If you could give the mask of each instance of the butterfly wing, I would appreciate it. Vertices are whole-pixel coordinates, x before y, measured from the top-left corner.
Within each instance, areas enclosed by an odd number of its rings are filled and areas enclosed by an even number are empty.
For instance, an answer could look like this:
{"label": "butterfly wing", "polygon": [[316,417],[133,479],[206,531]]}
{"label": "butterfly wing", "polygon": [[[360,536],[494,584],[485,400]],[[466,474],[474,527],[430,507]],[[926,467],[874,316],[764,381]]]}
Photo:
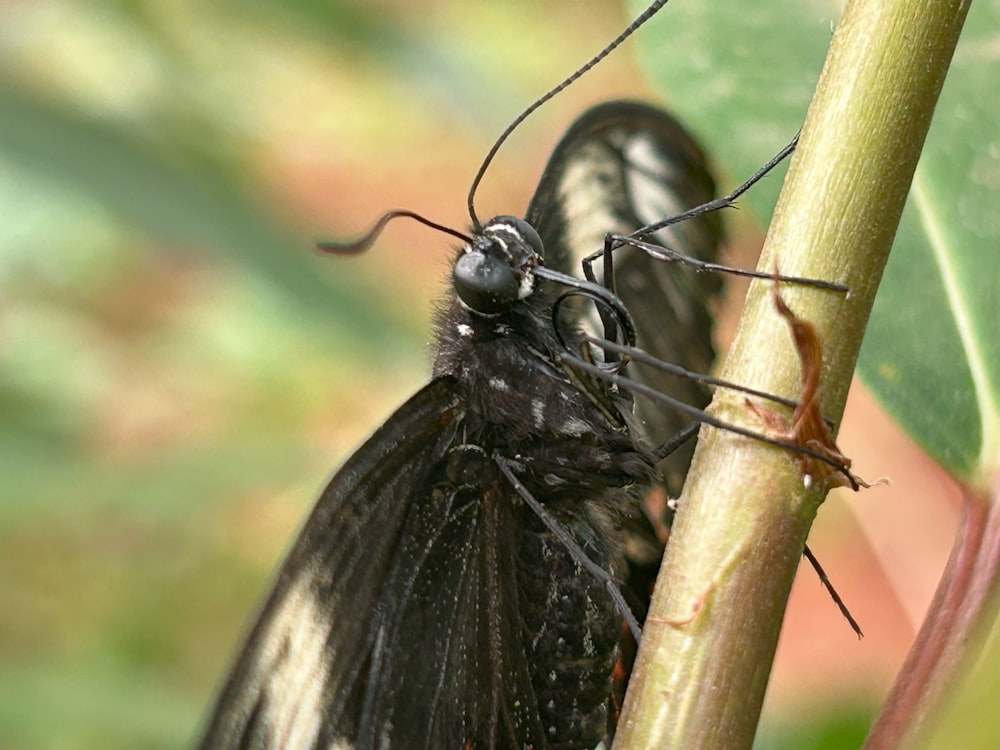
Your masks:
{"label": "butterfly wing", "polygon": [[368,677],[386,627],[385,582],[398,573],[399,547],[426,539],[417,535],[436,519],[414,519],[413,489],[426,486],[430,473],[452,444],[465,407],[450,377],[436,379],[405,403],[342,467],[327,486],[293,546],[215,708],[201,748],[297,748],[354,746],[364,702],[379,693]]}
{"label": "butterfly wing", "polygon": [[[292,548],[221,695],[201,745],[202,750],[236,748],[352,749],[545,748],[553,735],[572,748],[579,736],[594,745],[603,732],[604,702],[610,678],[607,656],[613,652],[616,613],[601,582],[580,573],[579,564],[520,500],[487,449],[464,441],[480,431],[454,378],[442,375],[409,400],[352,456],[330,481]],[[576,502],[564,522],[594,554],[606,546],[594,522],[579,521]],[[550,452],[542,446],[527,459],[544,462]]]}
{"label": "butterfly wing", "polygon": [[[569,273],[582,257],[602,249],[605,233],[627,234],[715,198],[715,185],[702,151],[688,132],[668,113],[643,103],[613,100],[591,108],[575,121],[555,148],[525,218],[537,229],[544,243],[546,264]],[[634,248],[625,247],[615,252],[615,290],[632,314],[637,327],[638,346],[658,358],[698,372],[708,372],[714,358],[710,304],[722,285],[717,274],[698,273],[654,258]],[[716,260],[723,235],[719,216],[714,212],[660,231],[650,239],[700,260]],[[641,367],[628,370],[631,378],[696,407],[707,405],[711,394],[701,385]],[[635,408],[654,444],[678,434],[690,420],[675,412],[639,399]],[[660,467],[672,495],[679,493],[692,450],[689,445],[671,455]],[[600,260],[594,270],[601,275]]]}

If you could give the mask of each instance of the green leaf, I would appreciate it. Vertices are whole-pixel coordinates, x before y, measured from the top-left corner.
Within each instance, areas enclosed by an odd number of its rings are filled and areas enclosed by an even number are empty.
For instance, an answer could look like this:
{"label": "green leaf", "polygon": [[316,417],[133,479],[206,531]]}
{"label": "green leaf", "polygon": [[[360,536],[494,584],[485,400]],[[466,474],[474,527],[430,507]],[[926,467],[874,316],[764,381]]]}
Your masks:
{"label": "green leaf", "polygon": [[[1000,449],[1000,228],[1000,113],[993,100],[1000,87],[1000,60],[995,53],[1000,22],[1000,2],[973,2],[953,67],[946,81],[859,359],[858,372],[864,383],[910,435],[953,475],[980,486],[996,471]],[[724,167],[730,185],[745,179],[790,139],[802,123],[840,8],[833,3],[785,4],[778,13],[772,4],[749,5],[738,10],[710,3],[680,3],[666,7],[639,40],[647,73],[669,94],[671,107],[700,135],[706,147]],[[770,177],[746,196],[746,202],[765,223],[775,203],[780,181]]]}
{"label": "green leaf", "polygon": [[1000,90],[1000,62],[996,50],[1000,28],[1000,4],[993,2],[973,3],[963,37],[941,96],[927,146],[917,170],[899,234],[875,306],[859,364],[859,376],[900,423],[938,462],[960,477],[982,487],[1000,459],[1000,226],[1000,115],[993,95]]}

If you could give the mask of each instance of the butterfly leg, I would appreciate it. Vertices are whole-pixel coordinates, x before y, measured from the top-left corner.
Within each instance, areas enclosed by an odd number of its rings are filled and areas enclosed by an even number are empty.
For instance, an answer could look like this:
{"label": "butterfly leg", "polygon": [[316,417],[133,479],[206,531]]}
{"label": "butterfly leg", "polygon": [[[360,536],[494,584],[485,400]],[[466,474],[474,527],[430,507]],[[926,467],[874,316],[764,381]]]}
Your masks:
{"label": "butterfly leg", "polygon": [[606,237],[604,247],[584,259],[585,272],[597,258],[603,256],[606,270],[609,263],[608,259],[619,247],[632,246],[643,250],[656,259],[687,264],[699,271],[714,271],[752,278],[762,278],[814,287],[844,294],[850,290],[843,284],[817,279],[784,275],[740,268],[698,259],[671,249],[661,242],[652,242],[647,239],[652,234],[668,227],[714,211],[733,206],[736,200],[771,171],[795,150],[799,137],[797,133],[790,143],[750,177],[727,195],[704,203],[655,223],[646,226],[626,235],[613,234]]}
{"label": "butterfly leg", "polygon": [[592,561],[560,522],[547,511],[544,507],[520,481],[515,474],[510,461],[497,453],[493,453],[493,459],[513,488],[548,529],[564,546],[580,565],[605,586],[627,624],[637,643],[641,634],[641,628],[635,616],[626,602],[618,581],[607,571]]}
{"label": "butterfly leg", "polygon": [[[596,254],[585,258],[581,263],[584,276],[589,282],[603,286],[610,294],[615,295],[615,283],[612,246],[614,234],[605,234],[604,243],[604,249],[600,252],[600,256],[603,260],[603,280],[598,280],[593,268],[593,262],[599,256]],[[598,313],[602,322],[604,339],[613,342],[617,341],[618,329],[617,321],[608,309],[598,305]],[[617,362],[619,357],[617,352],[605,350],[605,362]]]}
{"label": "butterfly leg", "polygon": [[673,436],[669,438],[657,447],[655,451],[658,460],[664,459],[690,440],[696,436],[701,425],[701,421],[694,421]]}

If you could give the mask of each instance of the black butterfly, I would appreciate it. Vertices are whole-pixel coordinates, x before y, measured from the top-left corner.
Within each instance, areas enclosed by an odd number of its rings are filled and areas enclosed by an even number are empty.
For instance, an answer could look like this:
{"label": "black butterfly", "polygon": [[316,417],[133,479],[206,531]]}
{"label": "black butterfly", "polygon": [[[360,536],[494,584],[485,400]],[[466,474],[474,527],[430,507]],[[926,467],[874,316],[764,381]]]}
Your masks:
{"label": "black butterfly", "polygon": [[[629,233],[676,210],[678,184],[686,207],[710,198],[714,188],[699,148],[669,115],[646,105],[615,101],[585,112],[557,146],[523,220],[505,215],[487,222],[456,255],[452,285],[436,315],[432,380],[396,412],[343,466],[324,491],[291,551],[214,710],[202,748],[592,748],[614,732],[613,680],[623,629],[622,580],[634,607],[648,599],[648,582],[635,572],[657,564],[663,549],[635,501],[639,490],[656,481],[659,455],[642,434],[627,393],[577,366],[594,356],[597,368],[616,368],[614,357],[586,343],[570,296],[592,300],[604,313],[604,325],[632,344],[634,325],[625,303],[642,310],[639,338],[653,353],[702,369],[712,355],[705,301],[718,283],[700,274],[683,283],[652,268],[665,265],[640,252],[619,262],[620,298],[598,283],[569,276],[575,257],[600,247],[606,231]],[[713,258],[720,237],[716,218],[683,227],[689,237],[662,237]],[[685,425],[658,414],[650,426],[658,440]],[[697,384],[680,398],[705,402]],[[675,487],[685,467],[669,467]]]}

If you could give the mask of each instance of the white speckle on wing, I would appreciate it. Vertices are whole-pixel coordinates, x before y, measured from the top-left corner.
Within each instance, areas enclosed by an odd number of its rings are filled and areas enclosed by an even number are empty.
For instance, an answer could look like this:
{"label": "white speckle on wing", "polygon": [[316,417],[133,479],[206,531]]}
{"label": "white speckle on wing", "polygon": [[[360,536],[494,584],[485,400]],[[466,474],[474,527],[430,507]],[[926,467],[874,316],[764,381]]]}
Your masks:
{"label": "white speckle on wing", "polygon": [[459,336],[467,338],[473,336],[473,329],[470,325],[463,323],[459,323],[456,327]]}
{"label": "white speckle on wing", "polygon": [[498,391],[505,392],[509,391],[510,387],[508,383],[501,378],[496,377],[492,377],[488,379],[489,386]]}
{"label": "white speckle on wing", "polygon": [[547,624],[543,622],[541,627],[536,631],[532,639],[532,649],[536,650],[538,645],[542,638],[545,634],[547,629]]}
{"label": "white speckle on wing", "polygon": [[540,398],[534,398],[531,403],[531,411],[535,426],[541,428],[544,424],[545,401]]}
{"label": "white speckle on wing", "polygon": [[[559,591],[557,587],[553,585],[548,588],[545,605],[547,609],[551,610],[555,608],[559,599]],[[548,550],[548,546],[544,549]]]}
{"label": "white speckle on wing", "polygon": [[588,424],[584,421],[578,418],[570,417],[562,424],[562,432],[571,435],[579,435],[586,434],[589,430]]}
{"label": "white speckle on wing", "polygon": [[291,585],[269,619],[254,674],[266,696],[262,703],[266,714],[264,722],[279,745],[285,747],[312,747],[317,739],[324,717],[322,702],[329,657],[327,642],[331,626],[315,599],[306,581],[302,580]]}

